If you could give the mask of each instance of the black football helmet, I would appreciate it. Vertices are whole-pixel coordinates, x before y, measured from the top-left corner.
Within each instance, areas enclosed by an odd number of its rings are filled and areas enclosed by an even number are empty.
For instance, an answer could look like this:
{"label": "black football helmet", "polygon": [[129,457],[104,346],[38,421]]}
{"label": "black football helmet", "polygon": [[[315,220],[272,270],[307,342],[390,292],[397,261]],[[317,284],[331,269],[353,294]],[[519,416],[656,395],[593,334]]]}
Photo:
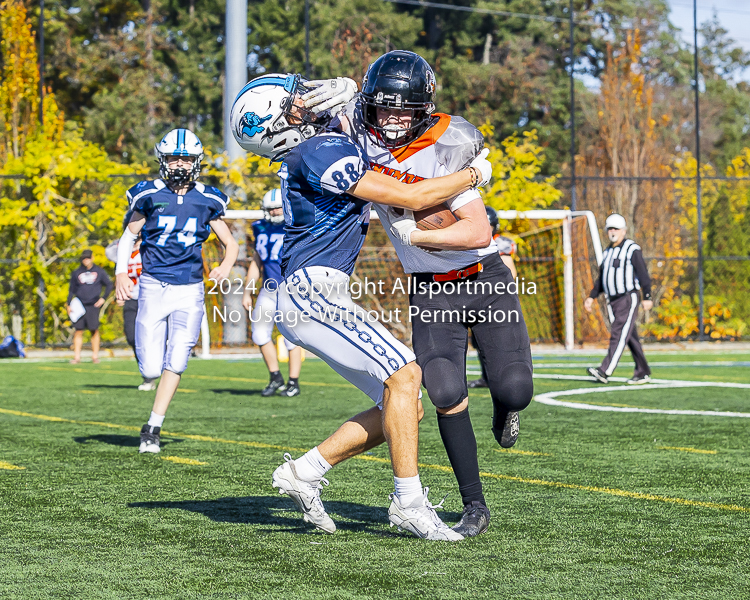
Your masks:
{"label": "black football helmet", "polygon": [[492,230],[492,234],[493,238],[497,233],[499,228],[499,220],[498,215],[495,209],[489,206],[485,205],[487,216],[491,226]]}
{"label": "black football helmet", "polygon": [[[389,149],[402,148],[417,138],[433,124],[435,120],[431,116],[435,109],[435,78],[433,70],[423,58],[413,52],[396,50],[380,56],[369,68],[362,83],[361,100],[365,125]],[[405,129],[397,129],[379,126],[377,118],[377,108],[398,110],[411,113],[411,125]]]}

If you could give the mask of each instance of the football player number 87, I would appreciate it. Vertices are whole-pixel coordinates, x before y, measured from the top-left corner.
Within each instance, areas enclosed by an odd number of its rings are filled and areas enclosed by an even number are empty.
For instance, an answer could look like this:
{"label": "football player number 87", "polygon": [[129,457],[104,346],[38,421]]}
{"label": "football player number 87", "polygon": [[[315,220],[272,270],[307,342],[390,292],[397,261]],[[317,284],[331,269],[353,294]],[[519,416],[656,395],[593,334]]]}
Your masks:
{"label": "football player number 87", "polygon": [[330,175],[339,189],[343,191],[347,190],[350,186],[350,185],[358,182],[360,176],[353,163],[346,163],[345,168],[345,172],[352,184],[350,184],[345,175],[340,171],[335,171]]}
{"label": "football player number 87", "polygon": [[[156,244],[158,246],[165,246],[169,237],[176,228],[177,216],[163,215],[158,217],[158,228],[165,230],[160,234]],[[177,233],[177,240],[186,247],[196,243],[197,217],[189,217],[182,230]]]}

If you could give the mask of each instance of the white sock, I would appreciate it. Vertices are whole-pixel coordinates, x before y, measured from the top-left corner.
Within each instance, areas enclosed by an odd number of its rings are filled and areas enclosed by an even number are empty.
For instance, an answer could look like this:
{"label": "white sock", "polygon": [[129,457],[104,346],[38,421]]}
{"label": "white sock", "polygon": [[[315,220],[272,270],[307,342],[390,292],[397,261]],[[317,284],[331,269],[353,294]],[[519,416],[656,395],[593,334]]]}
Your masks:
{"label": "white sock", "polygon": [[163,424],[166,415],[159,415],[152,411],[150,417],[148,421],[148,425],[154,427],[161,427]]}
{"label": "white sock", "polygon": [[422,488],[419,475],[405,478],[394,477],[395,489],[395,494],[402,506],[410,506],[419,499],[424,496],[424,491]]}
{"label": "white sock", "polygon": [[323,457],[320,453],[317,446],[299,458],[294,461],[295,469],[297,473],[298,477],[306,481],[316,482],[320,480],[332,467]]}

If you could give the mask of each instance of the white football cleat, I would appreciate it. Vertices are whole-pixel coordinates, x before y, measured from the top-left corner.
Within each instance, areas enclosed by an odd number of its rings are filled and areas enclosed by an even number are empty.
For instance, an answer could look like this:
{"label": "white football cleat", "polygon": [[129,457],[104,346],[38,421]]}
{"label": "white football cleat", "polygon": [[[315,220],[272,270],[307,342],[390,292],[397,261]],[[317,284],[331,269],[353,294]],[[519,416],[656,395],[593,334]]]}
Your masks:
{"label": "white football cleat", "polygon": [[297,475],[294,463],[289,453],[285,453],[284,457],[286,461],[274,471],[272,478],[272,486],[279,489],[279,494],[288,494],[303,514],[303,521],[312,524],[326,533],[333,534],[336,530],[335,524],[326,512],[320,498],[321,484],[330,485],[327,479],[321,478],[320,483],[302,480]]}
{"label": "white football cleat", "polygon": [[144,379],[142,384],[138,386],[138,390],[141,391],[154,391],[157,387],[155,382],[153,381],[155,380]]}
{"label": "white football cleat", "polygon": [[395,494],[390,494],[391,503],[389,510],[389,520],[392,526],[396,526],[401,530],[405,530],[423,539],[442,541],[458,541],[463,540],[464,536],[447,526],[438,516],[435,509],[442,507],[442,501],[437,505],[432,505],[428,500],[428,494],[429,488],[424,488],[424,494],[409,506],[402,506]]}

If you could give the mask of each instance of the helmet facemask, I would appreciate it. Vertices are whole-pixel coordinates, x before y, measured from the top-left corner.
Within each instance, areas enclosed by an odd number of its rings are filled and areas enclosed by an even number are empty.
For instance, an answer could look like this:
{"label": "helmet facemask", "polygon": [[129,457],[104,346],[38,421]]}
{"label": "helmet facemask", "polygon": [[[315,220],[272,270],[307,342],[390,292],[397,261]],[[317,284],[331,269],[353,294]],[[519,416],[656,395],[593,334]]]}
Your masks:
{"label": "helmet facemask", "polygon": [[286,132],[299,135],[299,139],[294,140],[294,146],[287,145],[285,137],[275,145],[274,149],[279,148],[279,152],[271,157],[271,162],[277,161],[285,156],[295,146],[312,137],[322,130],[326,129],[331,119],[328,115],[316,115],[309,109],[305,107],[301,96],[312,90],[305,86],[301,77],[296,75],[288,97],[283,100],[281,106],[282,112],[267,128],[263,137],[272,138]]}
{"label": "helmet facemask", "polygon": [[[399,95],[394,99],[387,99],[380,93],[374,98],[362,97],[363,116],[365,124],[384,146],[389,149],[396,149],[404,147],[421,136],[433,123],[432,113],[436,110],[434,104],[421,104],[402,102]],[[377,114],[377,108],[395,110],[405,114],[410,114],[411,120],[409,127],[404,128],[397,125],[379,125]]]}
{"label": "helmet facemask", "polygon": [[276,215],[271,215],[271,211],[282,207],[276,207],[273,209],[264,209],[264,219],[269,222],[273,224],[279,224],[284,223],[285,219],[283,213]]}
{"label": "helmet facemask", "polygon": [[169,155],[162,155],[159,159],[159,174],[161,179],[171,186],[181,187],[190,183],[198,178],[202,167],[201,162],[198,157],[192,157],[192,166],[188,169],[181,167],[171,169],[168,165],[169,161],[174,158],[188,158],[183,156]]}

